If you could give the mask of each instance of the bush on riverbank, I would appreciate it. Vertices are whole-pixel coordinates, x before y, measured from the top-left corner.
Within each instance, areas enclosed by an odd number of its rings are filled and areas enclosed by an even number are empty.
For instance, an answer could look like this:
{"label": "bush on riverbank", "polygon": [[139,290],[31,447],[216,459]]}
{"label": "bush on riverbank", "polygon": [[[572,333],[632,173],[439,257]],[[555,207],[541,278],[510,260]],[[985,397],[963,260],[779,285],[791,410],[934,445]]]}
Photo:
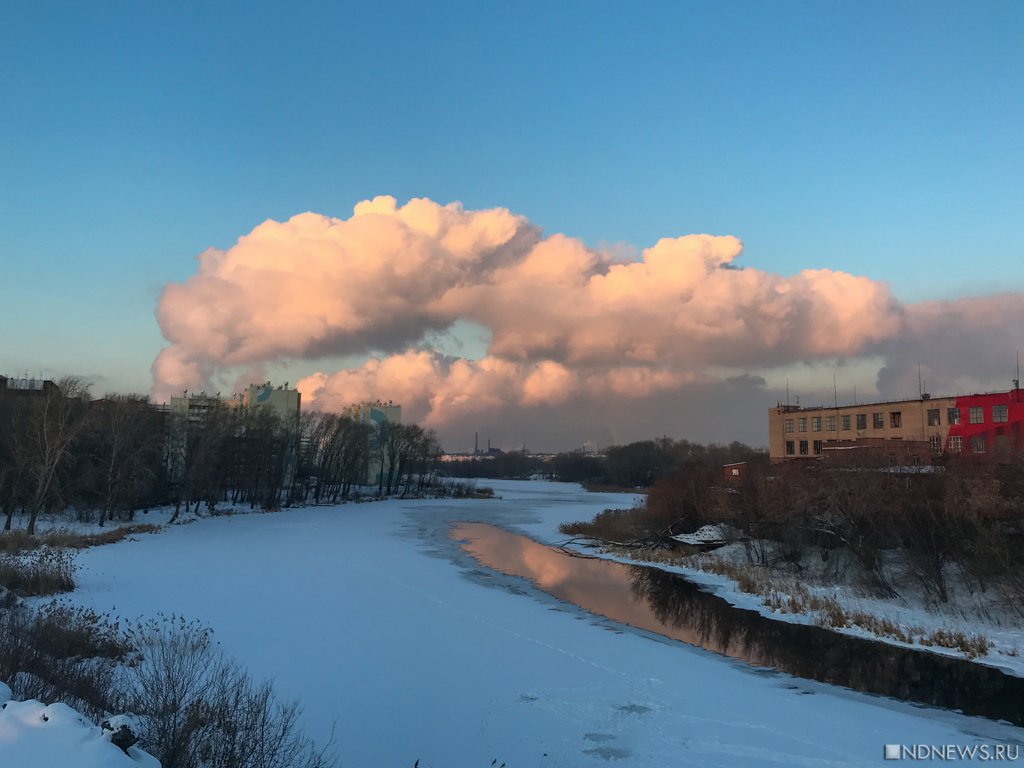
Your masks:
{"label": "bush on riverbank", "polygon": [[16,555],[0,555],[0,588],[4,588],[22,597],[35,596],[47,596],[70,591],[75,587],[73,558],[68,551],[60,548],[47,547],[32,552]]}
{"label": "bush on riverbank", "polygon": [[279,700],[270,682],[255,682],[242,667],[219,651],[209,629],[176,617],[162,618],[127,629],[99,613],[55,602],[36,610],[7,591],[0,600],[0,680],[6,680],[17,698],[66,703],[97,722],[121,712],[133,712],[140,746],[160,760],[164,768],[330,768],[337,763],[328,752],[330,745],[319,746],[302,734],[297,721],[301,710],[297,702]]}
{"label": "bush on riverbank", "polygon": [[986,597],[994,610],[1008,611],[1024,619],[1024,470],[1024,457],[1005,465],[951,463],[940,471],[906,475],[871,467],[857,470],[751,463],[742,481],[725,485],[717,473],[683,470],[657,483],[644,502],[631,510],[600,513],[591,523],[574,523],[561,527],[566,534],[623,542],[670,543],[670,535],[691,532],[707,524],[724,525],[742,545],[746,561],[751,565],[799,573],[810,570],[838,580],[852,567],[877,595],[895,597],[906,592],[920,592],[929,603],[950,603],[952,589]]}
{"label": "bush on riverbank", "polygon": [[[822,466],[748,465],[748,474],[736,483],[724,483],[719,473],[679,472],[657,484],[644,502],[631,510],[603,512],[590,522],[576,522],[561,527],[564,534],[622,544],[613,551],[642,560],[669,563],[719,574],[731,580],[738,591],[754,595],[772,612],[806,615],[822,627],[856,628],[901,642],[955,649],[971,659],[994,651],[1009,657],[1020,653],[1019,627],[1024,623],[1024,458],[1002,465],[954,462],[932,471],[906,475],[883,468],[828,469]],[[691,533],[707,523],[717,525],[729,541],[720,549],[705,555],[670,538],[677,533]],[[973,625],[980,620],[989,626],[980,634]]]}

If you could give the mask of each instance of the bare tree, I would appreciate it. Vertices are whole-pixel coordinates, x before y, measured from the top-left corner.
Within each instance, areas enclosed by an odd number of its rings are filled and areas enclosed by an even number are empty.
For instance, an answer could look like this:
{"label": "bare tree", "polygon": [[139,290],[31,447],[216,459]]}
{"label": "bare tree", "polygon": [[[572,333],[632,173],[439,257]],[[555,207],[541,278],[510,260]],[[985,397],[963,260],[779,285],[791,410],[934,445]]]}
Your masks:
{"label": "bare tree", "polygon": [[42,396],[25,402],[26,416],[19,428],[12,433],[12,446],[17,462],[26,468],[27,496],[29,515],[28,533],[34,533],[38,515],[57,489],[58,472],[71,454],[71,446],[82,430],[85,424],[89,385],[77,377],[65,377],[56,383],[56,387],[44,388]]}
{"label": "bare tree", "polygon": [[100,515],[98,520],[100,527],[117,512],[131,512],[139,499],[150,495],[159,473],[160,450],[163,443],[162,425],[156,411],[151,408],[146,398],[135,396],[112,395],[92,403],[84,436],[90,459],[95,466],[92,490],[99,499]]}

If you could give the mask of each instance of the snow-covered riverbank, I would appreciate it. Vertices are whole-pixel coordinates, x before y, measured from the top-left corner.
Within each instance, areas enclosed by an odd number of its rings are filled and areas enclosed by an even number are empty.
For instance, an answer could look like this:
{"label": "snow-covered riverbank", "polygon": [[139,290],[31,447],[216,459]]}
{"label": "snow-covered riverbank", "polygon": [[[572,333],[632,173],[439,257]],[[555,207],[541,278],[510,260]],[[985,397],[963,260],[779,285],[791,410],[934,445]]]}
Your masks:
{"label": "snow-covered riverbank", "polygon": [[257,677],[274,677],[279,694],[304,702],[303,724],[320,740],[333,733],[344,766],[464,766],[488,766],[494,758],[511,766],[637,765],[871,765],[879,763],[886,743],[972,744],[1023,738],[1020,729],[942,711],[919,708],[756,669],[690,647],[607,622],[541,594],[522,581],[481,569],[447,537],[452,521],[488,522],[557,542],[560,522],[589,518],[604,508],[632,504],[632,496],[586,493],[571,484],[488,482],[502,499],[392,501],[210,519],[131,541],[84,551],[78,555],[80,586],[72,600],[129,618],[174,612],[213,626],[216,639]]}
{"label": "snow-covered riverbank", "polygon": [[[1001,612],[993,599],[984,604],[985,594],[967,594],[965,589],[951,589],[951,602],[946,605],[928,604],[922,595],[908,587],[896,598],[874,597],[850,579],[830,579],[809,569],[798,575],[748,565],[743,545],[737,542],[701,555],[686,557],[666,551],[612,549],[590,546],[580,539],[570,539],[549,525],[539,525],[530,532],[543,543],[562,545],[581,553],[623,563],[644,565],[685,576],[737,607],[754,611],[771,619],[798,624],[816,624],[838,632],[985,664],[1024,677],[1024,623],[1017,613]],[[966,638],[978,643],[987,642],[990,648],[980,656],[940,644]],[[756,586],[744,592],[735,575],[740,574]],[[831,611],[838,608],[845,626],[837,625]],[[814,609],[814,604],[827,603],[827,608]]]}

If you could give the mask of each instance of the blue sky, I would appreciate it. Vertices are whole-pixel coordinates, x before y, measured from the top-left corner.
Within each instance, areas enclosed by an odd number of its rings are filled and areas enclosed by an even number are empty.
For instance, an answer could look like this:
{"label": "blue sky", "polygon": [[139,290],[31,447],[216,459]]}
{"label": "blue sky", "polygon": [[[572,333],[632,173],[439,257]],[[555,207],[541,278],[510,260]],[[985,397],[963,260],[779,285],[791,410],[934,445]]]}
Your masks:
{"label": "blue sky", "polygon": [[825,266],[885,280],[905,302],[1024,289],[1024,191],[1024,5],[1012,2],[790,3],[390,3],[386,4],[28,3],[0,3],[0,297],[4,317],[0,372],[103,374],[103,387],[147,390],[150,363],[163,344],[153,313],[161,287],[192,275],[195,256],[209,246],[226,247],[265,218],[283,219],[305,210],[346,217],[356,201],[379,194],[508,207],[551,232],[566,232],[592,245],[623,242],[642,249],[662,237],[698,232],[737,235],[747,246],[740,263],[783,274]]}

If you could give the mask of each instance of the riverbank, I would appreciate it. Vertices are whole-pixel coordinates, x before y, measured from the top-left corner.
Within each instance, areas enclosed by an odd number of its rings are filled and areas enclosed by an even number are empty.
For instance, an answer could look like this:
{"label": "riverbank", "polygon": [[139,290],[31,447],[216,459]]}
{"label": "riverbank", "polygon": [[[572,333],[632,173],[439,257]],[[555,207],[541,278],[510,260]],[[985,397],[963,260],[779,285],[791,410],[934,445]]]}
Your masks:
{"label": "riverbank", "polygon": [[[744,544],[731,544],[710,552],[685,554],[672,551],[589,545],[573,540],[565,545],[582,553],[626,563],[642,564],[683,575],[734,605],[779,621],[820,626],[837,632],[964,659],[998,668],[1017,676],[1024,676],[1024,625],[1019,615],[1009,614],[1000,617],[998,602],[975,594],[964,597],[965,590],[951,590],[952,601],[945,606],[928,603],[921,595],[910,593],[893,599],[874,596],[854,578],[828,580],[808,568],[799,574],[749,564]],[[548,535],[545,540],[554,544],[565,543],[565,536]]]}
{"label": "riverbank", "polygon": [[211,625],[217,642],[257,677],[273,677],[279,694],[303,701],[301,723],[309,735],[324,742],[333,732],[338,755],[344,765],[491,765],[551,765],[687,766],[876,765],[885,743],[992,743],[1020,738],[1020,729],[947,711],[919,707],[762,670],[603,619],[543,594],[523,581],[481,567],[449,537],[452,524],[462,521],[486,522],[539,537],[555,535],[560,522],[588,517],[607,507],[631,504],[629,495],[584,493],[578,486],[542,482],[486,481],[499,498],[488,500],[403,500],[206,519],[133,542],[87,549],[78,554],[80,586],[69,598],[75,603],[133,618],[174,613]]}

